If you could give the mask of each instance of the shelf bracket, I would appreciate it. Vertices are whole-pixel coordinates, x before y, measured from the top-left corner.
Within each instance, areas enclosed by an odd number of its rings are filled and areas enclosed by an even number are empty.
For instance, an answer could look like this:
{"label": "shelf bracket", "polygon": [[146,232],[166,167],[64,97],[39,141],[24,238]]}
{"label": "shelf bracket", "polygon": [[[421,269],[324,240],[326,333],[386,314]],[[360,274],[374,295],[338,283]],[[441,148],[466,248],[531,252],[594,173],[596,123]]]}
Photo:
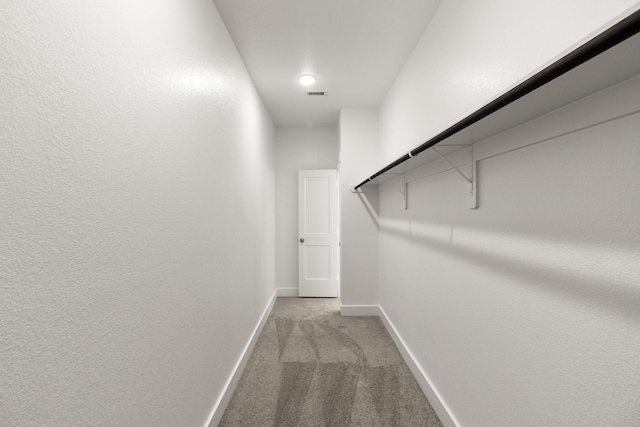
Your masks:
{"label": "shelf bracket", "polygon": [[468,205],[469,209],[475,209],[478,207],[477,198],[477,165],[473,153],[473,146],[469,147],[467,166],[469,176],[462,171],[461,168],[456,166],[443,155],[434,147],[430,147],[435,153],[455,170],[470,186]]}
{"label": "shelf bracket", "polygon": [[467,183],[471,184],[472,182],[472,178],[467,177],[460,169],[460,168],[456,166],[443,155],[434,147],[430,148],[442,159],[458,172],[463,178]]}
{"label": "shelf bracket", "polygon": [[469,166],[471,170],[471,175],[472,177],[470,185],[470,192],[468,200],[468,207],[471,209],[478,209],[477,181],[478,176],[477,171],[477,161],[474,157],[473,150],[473,146],[471,146],[469,153]]}
{"label": "shelf bracket", "polygon": [[406,176],[407,175],[403,174],[403,178],[402,191],[394,182],[393,186],[394,184],[395,189],[403,195],[403,206],[404,210],[407,210],[407,187]]}

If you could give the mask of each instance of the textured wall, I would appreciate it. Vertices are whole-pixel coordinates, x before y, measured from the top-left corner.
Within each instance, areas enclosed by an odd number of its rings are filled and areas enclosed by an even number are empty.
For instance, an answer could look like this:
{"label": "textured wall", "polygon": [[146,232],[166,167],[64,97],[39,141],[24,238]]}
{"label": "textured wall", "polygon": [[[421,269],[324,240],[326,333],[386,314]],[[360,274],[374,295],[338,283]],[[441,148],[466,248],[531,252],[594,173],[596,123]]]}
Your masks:
{"label": "textured wall", "polygon": [[0,2],[0,424],[13,426],[162,425],[203,425],[274,288],[273,126],[212,3],[206,0],[70,1],[52,2],[28,0]]}
{"label": "textured wall", "polygon": [[[640,274],[639,182],[635,177],[640,154],[637,139],[640,129],[640,79],[635,78],[596,96],[477,145],[474,150],[479,163],[479,210],[469,210],[466,205],[467,185],[453,170],[409,183],[409,210],[403,210],[401,196],[392,185],[380,186],[380,231],[379,235],[380,303],[461,427],[528,426],[640,426],[638,407],[640,384],[640,318],[638,309]],[[483,101],[527,75],[635,2],[590,2],[587,8],[580,2],[485,2],[475,7],[468,2],[446,0],[381,107],[379,121],[381,159],[390,160],[450,124]],[[443,162],[437,161],[424,168],[424,175],[441,170]]]}
{"label": "textured wall", "polygon": [[378,109],[342,109],[340,114],[340,203],[341,239],[341,305],[378,305],[378,272],[376,259],[378,251],[377,192],[374,188],[363,188],[367,195],[350,193],[349,188],[362,181],[363,177],[372,171],[376,165],[378,136],[377,128],[378,120]]}
{"label": "textured wall", "polygon": [[527,1],[493,0],[478,2],[459,0],[444,0],[435,16],[380,106],[380,161],[383,166],[398,158],[556,60],[602,31],[606,27],[629,14],[629,8],[638,9],[638,0],[611,0],[606,2],[595,0],[545,0]]}
{"label": "textured wall", "polygon": [[275,164],[276,168],[275,182],[276,186],[276,283],[279,288],[298,288],[298,206],[297,171],[303,169],[338,169],[338,133],[336,127],[278,127],[275,132],[276,154]]}

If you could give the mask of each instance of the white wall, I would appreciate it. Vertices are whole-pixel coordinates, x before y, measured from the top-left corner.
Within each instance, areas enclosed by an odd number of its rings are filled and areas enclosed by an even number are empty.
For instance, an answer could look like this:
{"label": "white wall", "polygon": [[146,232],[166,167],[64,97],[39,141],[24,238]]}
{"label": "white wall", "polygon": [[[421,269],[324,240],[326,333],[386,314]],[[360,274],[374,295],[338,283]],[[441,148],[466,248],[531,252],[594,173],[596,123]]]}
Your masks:
{"label": "white wall", "polygon": [[[409,210],[403,210],[401,195],[390,185],[379,187],[380,303],[460,426],[639,426],[638,402],[640,386],[640,315],[636,305],[640,298],[640,227],[636,218],[640,208],[640,182],[635,178],[640,151],[636,140],[640,129],[640,77],[477,145],[474,151],[479,161],[479,210],[469,210],[466,205],[467,186],[453,170],[409,184]],[[446,0],[379,110],[380,160],[389,162],[534,72],[631,6],[637,9],[637,1],[591,2],[483,2],[475,6],[465,1]],[[441,161],[426,166],[425,173],[442,167]]]}
{"label": "white wall", "polygon": [[341,246],[341,301],[343,314],[358,314],[357,312],[345,310],[345,306],[363,306],[378,305],[378,271],[377,264],[378,242],[378,197],[376,189],[364,188],[365,194],[352,194],[349,188],[359,183],[376,168],[378,136],[378,109],[367,109],[343,109],[340,113],[339,131],[340,135],[340,194]]}
{"label": "white wall", "polygon": [[459,0],[444,0],[435,16],[380,106],[380,166],[388,164],[435,135],[566,54],[631,12],[629,8],[638,9],[638,0],[585,1],[579,0],[556,1],[552,0],[526,1],[494,0],[478,2]]}
{"label": "white wall", "polygon": [[15,426],[51,425],[55,426],[120,425],[153,426],[204,425],[274,289],[274,207],[273,126],[211,1],[197,0],[83,1],[48,2],[28,0],[0,2],[0,349],[0,424]]}
{"label": "white wall", "polygon": [[303,169],[338,169],[338,133],[336,127],[278,127],[275,132],[276,150],[275,162],[276,168],[275,178],[276,188],[276,281],[278,288],[298,288],[298,210],[297,171]]}

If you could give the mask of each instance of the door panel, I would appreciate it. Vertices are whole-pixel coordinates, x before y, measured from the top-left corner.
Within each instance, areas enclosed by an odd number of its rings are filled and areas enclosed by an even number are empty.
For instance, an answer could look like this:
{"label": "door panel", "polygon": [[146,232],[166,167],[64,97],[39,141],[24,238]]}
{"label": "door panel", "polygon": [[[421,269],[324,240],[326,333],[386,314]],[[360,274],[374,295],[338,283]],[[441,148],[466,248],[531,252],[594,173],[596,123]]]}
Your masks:
{"label": "door panel", "polygon": [[329,177],[304,177],[306,207],[305,208],[305,220],[304,222],[306,234],[327,235],[330,231],[330,204],[326,202],[329,200],[330,194],[329,188],[330,182]]}
{"label": "door panel", "polygon": [[305,280],[326,280],[330,279],[330,246],[328,245],[322,246],[318,245],[316,246],[305,246],[305,263],[306,261],[305,276]]}
{"label": "door panel", "polygon": [[302,170],[298,173],[299,247],[299,296],[308,297],[338,297],[337,264],[338,234],[337,183],[337,174],[335,170]]}

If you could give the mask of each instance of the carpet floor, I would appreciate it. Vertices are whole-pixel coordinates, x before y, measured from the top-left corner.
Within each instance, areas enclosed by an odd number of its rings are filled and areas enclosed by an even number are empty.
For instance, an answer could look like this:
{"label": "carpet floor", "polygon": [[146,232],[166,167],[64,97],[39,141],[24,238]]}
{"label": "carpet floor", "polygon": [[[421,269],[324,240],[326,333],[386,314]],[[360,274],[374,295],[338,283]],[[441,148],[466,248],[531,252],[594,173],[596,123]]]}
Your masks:
{"label": "carpet floor", "polygon": [[219,425],[224,427],[237,426],[417,426],[438,427],[442,425],[418,385],[379,318],[375,317],[340,317],[338,299],[312,298],[278,298],[250,357],[236,389]]}

